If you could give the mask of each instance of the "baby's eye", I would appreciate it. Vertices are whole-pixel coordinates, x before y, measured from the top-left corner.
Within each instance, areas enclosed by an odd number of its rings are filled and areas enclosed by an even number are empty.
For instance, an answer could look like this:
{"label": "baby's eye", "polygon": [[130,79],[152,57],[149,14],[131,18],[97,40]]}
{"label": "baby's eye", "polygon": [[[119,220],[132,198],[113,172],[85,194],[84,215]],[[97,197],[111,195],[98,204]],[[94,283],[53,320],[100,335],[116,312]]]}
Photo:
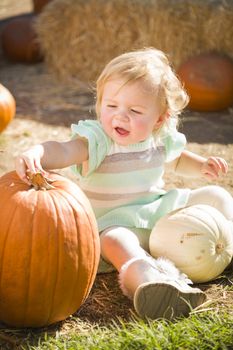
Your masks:
{"label": "baby's eye", "polygon": [[131,110],[133,113],[141,115],[143,113],[140,111],[135,109],[131,109]]}
{"label": "baby's eye", "polygon": [[107,107],[112,108],[116,108],[117,106],[113,104],[108,104]]}

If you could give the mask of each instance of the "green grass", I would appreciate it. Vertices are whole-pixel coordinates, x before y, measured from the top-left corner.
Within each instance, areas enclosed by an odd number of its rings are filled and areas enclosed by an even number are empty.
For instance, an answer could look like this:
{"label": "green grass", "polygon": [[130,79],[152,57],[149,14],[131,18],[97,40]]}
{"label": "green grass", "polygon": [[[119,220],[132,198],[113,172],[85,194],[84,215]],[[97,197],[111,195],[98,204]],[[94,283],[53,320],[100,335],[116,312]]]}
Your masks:
{"label": "green grass", "polygon": [[40,328],[16,328],[5,325],[0,325],[0,350],[110,350],[192,350],[218,350],[233,349],[233,274],[232,265],[220,276],[214,281],[200,285],[208,297],[208,301],[198,309],[192,311],[188,318],[181,318],[173,322],[159,321],[153,321],[145,322],[135,316],[132,303],[122,293],[116,281],[117,274],[115,272],[107,274],[99,274],[88,298],[78,311],[63,321]]}
{"label": "green grass", "polygon": [[36,345],[24,344],[20,349],[41,350],[56,350],[60,349],[71,350],[94,350],[98,349],[105,350],[109,349],[120,350],[150,350],[155,349],[176,350],[182,350],[186,349],[190,350],[213,349],[233,349],[233,313],[219,313],[211,311],[193,315],[188,318],[181,319],[175,322],[157,321],[145,322],[141,320],[136,320],[126,323],[122,321],[118,324],[115,323],[108,327],[97,327],[85,332],[80,333],[71,331],[65,334],[61,334],[57,333],[56,336],[48,336],[46,333],[43,338],[39,338]]}

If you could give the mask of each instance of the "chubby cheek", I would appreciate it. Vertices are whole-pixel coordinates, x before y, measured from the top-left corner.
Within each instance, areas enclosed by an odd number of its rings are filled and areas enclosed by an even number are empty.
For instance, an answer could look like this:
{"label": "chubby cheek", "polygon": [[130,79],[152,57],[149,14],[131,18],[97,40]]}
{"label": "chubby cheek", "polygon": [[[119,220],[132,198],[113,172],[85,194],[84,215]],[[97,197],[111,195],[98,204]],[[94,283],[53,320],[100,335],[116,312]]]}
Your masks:
{"label": "chubby cheek", "polygon": [[149,136],[153,130],[153,125],[147,122],[149,121],[146,120],[141,119],[137,120],[134,120],[133,125],[134,123],[134,129],[138,135],[142,135],[143,138]]}

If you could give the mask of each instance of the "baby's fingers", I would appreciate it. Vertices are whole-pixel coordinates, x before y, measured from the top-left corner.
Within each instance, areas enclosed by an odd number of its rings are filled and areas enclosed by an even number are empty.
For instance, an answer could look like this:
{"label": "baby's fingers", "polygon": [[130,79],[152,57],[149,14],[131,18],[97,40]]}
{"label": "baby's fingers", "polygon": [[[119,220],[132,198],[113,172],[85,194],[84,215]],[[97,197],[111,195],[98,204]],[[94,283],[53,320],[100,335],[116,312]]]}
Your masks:
{"label": "baby's fingers", "polygon": [[34,165],[35,171],[33,172],[41,172],[45,177],[48,173],[42,168],[40,161],[39,160],[35,160]]}
{"label": "baby's fingers", "polygon": [[27,176],[27,169],[28,169],[26,164],[23,158],[17,157],[15,161],[15,168],[18,175],[21,179],[21,180],[30,185],[30,183]]}
{"label": "baby's fingers", "polygon": [[226,174],[228,170],[228,165],[226,161],[223,158],[219,157],[210,157],[207,162],[209,166],[217,172],[218,175],[221,171],[222,174]]}
{"label": "baby's fingers", "polygon": [[205,177],[206,178],[209,180],[213,180],[218,178],[218,172],[212,167],[207,167],[204,171],[203,169],[203,174]]}
{"label": "baby's fingers", "polygon": [[224,175],[225,174],[228,172],[228,163],[224,160],[226,159],[221,158],[217,158],[221,167],[221,169]]}

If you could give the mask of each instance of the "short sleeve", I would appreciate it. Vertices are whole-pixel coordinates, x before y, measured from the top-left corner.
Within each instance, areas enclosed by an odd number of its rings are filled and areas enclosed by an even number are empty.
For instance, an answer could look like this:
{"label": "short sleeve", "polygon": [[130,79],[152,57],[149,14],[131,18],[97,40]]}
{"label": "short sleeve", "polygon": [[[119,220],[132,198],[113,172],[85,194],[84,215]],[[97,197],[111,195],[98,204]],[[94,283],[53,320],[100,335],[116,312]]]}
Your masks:
{"label": "short sleeve", "polygon": [[166,136],[163,140],[163,142],[165,146],[166,155],[165,158],[165,162],[170,162],[180,156],[186,145],[186,139],[185,135],[181,133],[176,130],[174,130]]}
{"label": "short sleeve", "polygon": [[[106,135],[99,121],[89,120],[83,120],[76,124],[71,125],[72,136],[73,138],[78,136],[87,139],[88,143],[88,149],[89,157],[88,162],[87,171],[85,171],[85,176],[87,176],[91,173],[96,169],[97,169],[107,154],[110,148],[111,142],[110,138]],[[83,165],[78,166],[73,166],[72,169],[74,172],[84,176],[83,171]]]}

